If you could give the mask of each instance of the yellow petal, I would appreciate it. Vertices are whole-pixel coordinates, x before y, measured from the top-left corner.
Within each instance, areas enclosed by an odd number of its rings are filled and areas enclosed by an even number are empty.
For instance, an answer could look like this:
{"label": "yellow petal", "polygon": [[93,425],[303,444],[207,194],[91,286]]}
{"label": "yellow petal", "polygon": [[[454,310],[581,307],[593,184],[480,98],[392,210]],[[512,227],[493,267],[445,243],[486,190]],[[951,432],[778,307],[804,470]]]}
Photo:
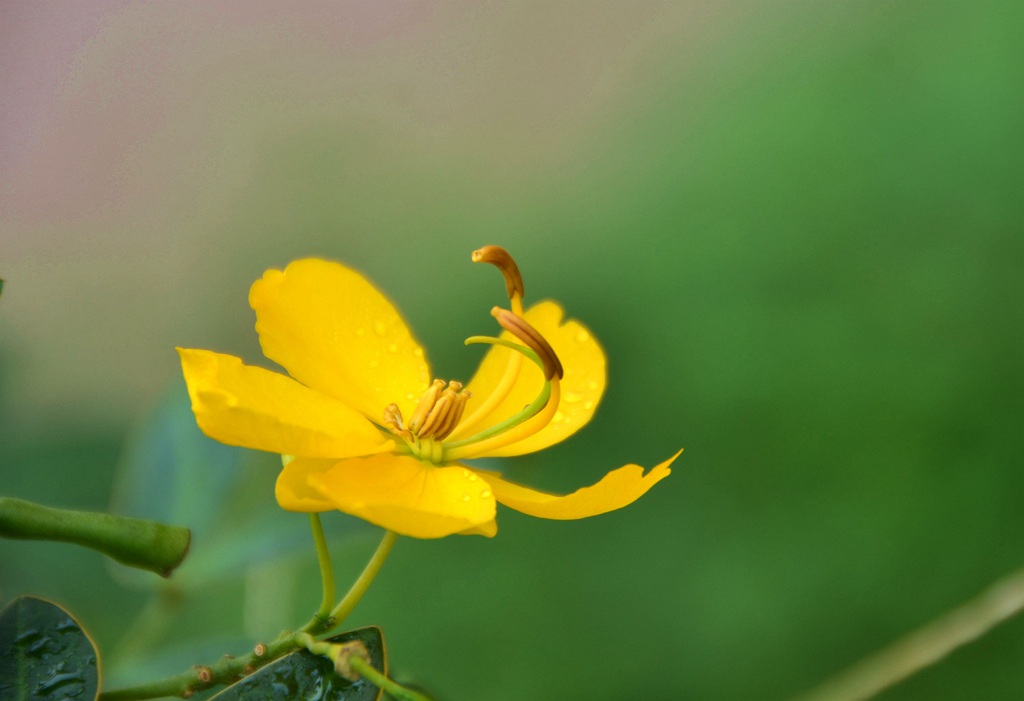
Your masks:
{"label": "yellow petal", "polygon": [[249,299],[257,317],[256,329],[265,355],[284,367],[291,376],[308,386],[347,403],[375,422],[381,422],[384,408],[394,401],[406,417],[410,415],[420,394],[430,384],[429,369],[422,351],[394,306],[360,274],[337,263],[314,259],[305,259],[290,263],[284,271],[269,270],[252,286]]}
{"label": "yellow petal", "polygon": [[288,377],[261,368],[245,365],[238,358],[209,351],[178,348],[196,422],[207,436],[227,444],[292,455],[339,458],[370,454],[393,448],[393,443],[359,413],[343,403],[308,388]]}
{"label": "yellow petal", "polygon": [[436,538],[484,527],[495,518],[495,502],[491,490],[485,481],[463,466],[436,467],[407,456],[382,454],[376,456],[343,460],[324,472],[309,470],[304,474],[308,484],[322,499],[330,501],[334,508],[403,535],[421,538]]}
{"label": "yellow petal", "polygon": [[310,475],[322,473],[335,466],[339,460],[308,458],[293,458],[286,461],[276,483],[275,494],[279,505],[286,510],[300,512],[320,512],[333,510],[336,508],[331,500],[323,498],[319,491],[310,486],[309,481]]}
{"label": "yellow petal", "polygon": [[492,519],[491,521],[459,532],[458,535],[481,535],[487,537],[494,537],[497,533],[497,521]]}
{"label": "yellow petal", "polygon": [[[524,317],[550,344],[561,362],[565,373],[561,381],[561,400],[550,424],[539,432],[521,441],[487,453],[488,457],[519,455],[539,450],[567,438],[588,423],[598,406],[606,384],[606,359],[603,351],[588,329],[575,320],[563,320],[563,310],[557,303],[545,300],[525,311]],[[474,433],[515,415],[535,399],[542,389],[544,379],[542,373],[533,363],[524,362],[519,379],[506,399],[497,406],[486,419],[469,433]],[[474,395],[467,405],[464,415],[471,416],[475,404],[481,403],[497,386],[505,372],[510,350],[495,345],[489,350],[476,374],[466,388]],[[463,439],[470,436],[456,432],[451,439]],[[504,337],[516,341],[507,332]]]}
{"label": "yellow petal", "polygon": [[653,468],[645,476],[642,466],[631,464],[614,470],[592,486],[582,488],[571,494],[563,496],[554,495],[524,487],[504,480],[494,473],[479,471],[480,476],[490,484],[499,503],[529,515],[542,518],[565,520],[579,519],[604,513],[624,507],[635,501],[658,482],[670,474],[669,466],[682,451]]}

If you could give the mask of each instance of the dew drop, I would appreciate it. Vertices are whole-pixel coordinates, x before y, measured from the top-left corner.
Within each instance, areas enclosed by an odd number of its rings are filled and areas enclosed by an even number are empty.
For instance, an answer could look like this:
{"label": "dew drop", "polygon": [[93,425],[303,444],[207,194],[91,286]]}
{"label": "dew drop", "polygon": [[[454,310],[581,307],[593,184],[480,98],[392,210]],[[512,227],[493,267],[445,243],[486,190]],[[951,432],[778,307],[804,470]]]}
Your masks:
{"label": "dew drop", "polygon": [[465,494],[467,495],[463,495],[462,500],[464,502],[469,502],[471,497],[469,496],[471,495]]}
{"label": "dew drop", "polygon": [[378,367],[379,365],[379,360],[375,359],[374,359],[369,362],[369,367],[374,368]]}
{"label": "dew drop", "polygon": [[562,411],[557,411],[554,415],[552,419],[552,423],[562,423],[565,419],[565,415]]}
{"label": "dew drop", "polygon": [[575,337],[575,341],[582,343],[588,341],[590,337],[589,333],[585,330],[579,330]]}
{"label": "dew drop", "polygon": [[391,352],[395,352],[399,349],[398,348],[397,344],[391,342],[388,346],[388,351]]}
{"label": "dew drop", "polygon": [[411,401],[415,399],[416,397],[417,396],[413,393],[407,393],[406,398]]}
{"label": "dew drop", "polygon": [[597,390],[598,388],[598,383],[595,381],[590,381],[588,384],[588,389],[593,390]]}
{"label": "dew drop", "polygon": [[592,410],[594,406],[594,402],[592,401],[586,401],[583,406],[586,411],[588,411]]}
{"label": "dew drop", "polygon": [[488,498],[492,496],[492,491],[488,489],[485,489],[480,492],[480,498],[484,498],[484,499]]}
{"label": "dew drop", "polygon": [[414,348],[413,352],[414,356],[418,357],[422,357],[424,352],[423,349],[418,346]]}
{"label": "dew drop", "polygon": [[564,400],[569,403],[577,403],[583,399],[583,395],[573,392],[566,392],[563,396]]}
{"label": "dew drop", "polygon": [[378,319],[374,324],[374,330],[376,334],[380,336],[384,336],[387,332],[387,328],[384,322]]}
{"label": "dew drop", "polygon": [[466,476],[469,482],[470,481],[475,481],[478,479],[476,475],[472,473],[468,473]]}

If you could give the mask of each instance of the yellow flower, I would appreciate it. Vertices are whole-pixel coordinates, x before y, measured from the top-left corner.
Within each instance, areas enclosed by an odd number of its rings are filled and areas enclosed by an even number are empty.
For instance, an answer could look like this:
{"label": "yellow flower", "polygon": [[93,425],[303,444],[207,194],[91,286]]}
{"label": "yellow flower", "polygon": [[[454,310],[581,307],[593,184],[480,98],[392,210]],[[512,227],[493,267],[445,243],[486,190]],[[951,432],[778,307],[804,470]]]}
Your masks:
{"label": "yellow flower", "polygon": [[506,481],[498,474],[462,463],[473,458],[512,456],[536,451],[568,438],[591,419],[605,388],[605,354],[588,330],[575,320],[566,320],[558,304],[545,300],[524,311],[522,279],[513,260],[501,247],[489,246],[473,253],[473,260],[495,264],[505,276],[511,309],[493,308],[492,314],[504,330],[500,338],[474,337],[466,341],[492,345],[470,383],[432,381],[425,354],[392,304],[364,276],[337,263],[310,258],[293,262],[283,271],[269,270],[251,288],[249,301],[257,316],[256,328],[265,356],[284,367],[291,377],[242,363],[240,359],[206,350],[178,349],[196,420],[205,434],[224,443],[288,455],[276,486],[277,501],[286,510],[309,512],[339,510],[404,535],[430,539],[458,533],[494,536],[496,501],[526,514],[549,519],[577,519],[604,513],[632,503],[666,475],[677,454],[644,474],[642,466],[628,465],[612,471],[594,485],[564,496],[551,495]]}

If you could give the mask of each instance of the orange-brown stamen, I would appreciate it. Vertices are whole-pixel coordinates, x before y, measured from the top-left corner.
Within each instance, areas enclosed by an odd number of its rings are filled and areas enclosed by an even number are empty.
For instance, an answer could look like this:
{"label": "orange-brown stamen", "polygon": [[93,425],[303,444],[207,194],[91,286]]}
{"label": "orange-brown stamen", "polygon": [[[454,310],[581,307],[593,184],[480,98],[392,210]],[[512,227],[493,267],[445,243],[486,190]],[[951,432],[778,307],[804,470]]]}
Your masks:
{"label": "orange-brown stamen", "polygon": [[494,245],[488,245],[473,252],[471,258],[473,262],[481,262],[493,264],[500,269],[506,281],[507,292],[510,299],[517,297],[522,298],[524,294],[524,287],[522,278],[516,262],[504,248]]}
{"label": "orange-brown stamen", "polygon": [[523,318],[507,310],[495,306],[491,312],[501,326],[524,342],[539,356],[544,366],[545,378],[549,380],[556,376],[561,379],[564,373],[560,361],[552,348],[545,338],[531,325]]}

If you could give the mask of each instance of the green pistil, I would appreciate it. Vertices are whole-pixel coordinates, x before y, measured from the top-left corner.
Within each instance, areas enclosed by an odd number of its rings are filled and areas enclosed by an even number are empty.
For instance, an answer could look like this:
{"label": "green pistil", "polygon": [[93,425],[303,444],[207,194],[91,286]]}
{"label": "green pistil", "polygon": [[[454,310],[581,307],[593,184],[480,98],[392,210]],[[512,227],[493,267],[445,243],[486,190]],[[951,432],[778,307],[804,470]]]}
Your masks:
{"label": "green pistil", "polygon": [[[464,447],[484,440],[503,433],[523,423],[539,413],[547,405],[551,392],[551,386],[550,381],[545,381],[544,387],[536,399],[522,411],[506,420],[463,440],[442,443],[442,459],[447,450]],[[484,336],[474,336],[466,339],[465,344],[482,343],[506,347],[525,356],[544,371],[544,364],[536,352],[522,345],[503,339]]]}

